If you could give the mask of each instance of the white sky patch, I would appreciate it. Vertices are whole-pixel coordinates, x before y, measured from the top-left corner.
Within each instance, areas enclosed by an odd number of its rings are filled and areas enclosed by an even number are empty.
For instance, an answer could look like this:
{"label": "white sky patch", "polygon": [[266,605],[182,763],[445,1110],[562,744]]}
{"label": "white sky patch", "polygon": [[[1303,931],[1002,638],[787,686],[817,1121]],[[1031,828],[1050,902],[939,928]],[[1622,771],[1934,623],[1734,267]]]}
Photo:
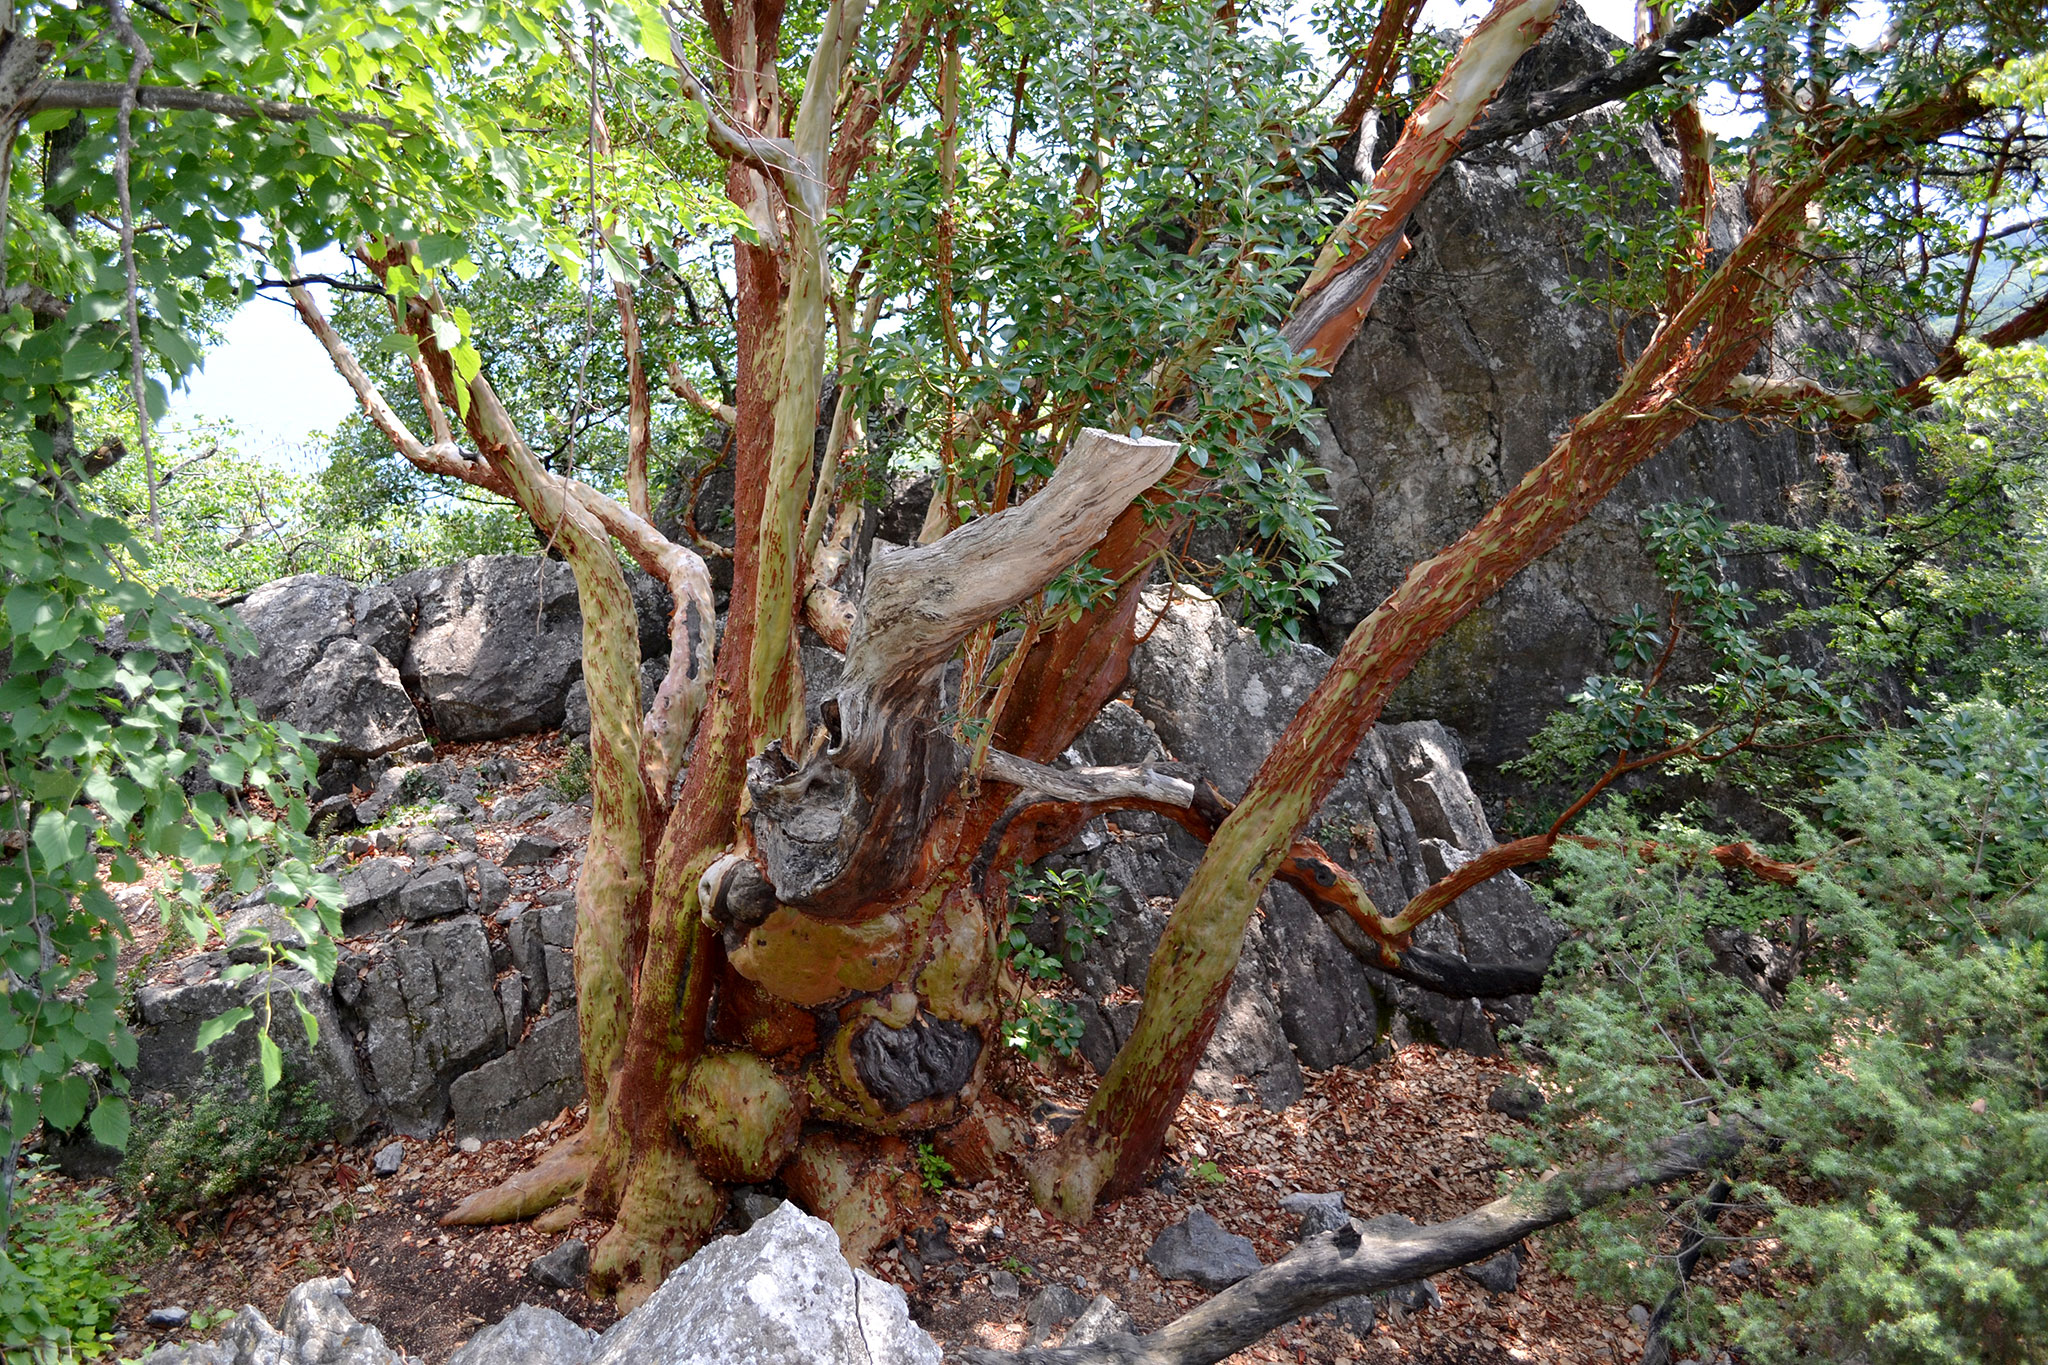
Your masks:
{"label": "white sky patch", "polygon": [[[316,436],[330,431],[357,406],[353,393],[282,295],[256,298],[238,310],[225,326],[223,342],[206,354],[203,364],[171,398],[165,425],[189,425],[208,418],[231,421],[243,435],[243,453],[295,472],[309,473],[320,458]],[[337,249],[302,262],[303,272],[340,274],[346,262]],[[331,306],[330,290],[315,285],[311,290],[325,308]]]}

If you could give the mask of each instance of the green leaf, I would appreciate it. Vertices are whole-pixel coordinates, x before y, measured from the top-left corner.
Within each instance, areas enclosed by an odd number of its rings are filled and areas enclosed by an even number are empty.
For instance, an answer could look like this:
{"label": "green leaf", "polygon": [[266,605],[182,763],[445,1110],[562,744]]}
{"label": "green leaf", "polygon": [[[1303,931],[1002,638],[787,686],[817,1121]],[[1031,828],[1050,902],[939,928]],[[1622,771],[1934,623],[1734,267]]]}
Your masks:
{"label": "green leaf", "polygon": [[282,1057],[279,1047],[266,1030],[258,1035],[260,1065],[265,1091],[273,1089],[282,1081]]}
{"label": "green leaf", "polygon": [[52,1126],[63,1131],[70,1131],[84,1117],[86,1104],[90,1096],[90,1087],[85,1077],[73,1074],[44,1083],[41,1094],[42,1109],[46,1121]]}
{"label": "green leaf", "polygon": [[195,1043],[195,1051],[204,1051],[221,1038],[252,1018],[254,1013],[248,1006],[237,1006],[202,1024],[199,1029]]}
{"label": "green leaf", "polygon": [[126,1099],[108,1096],[92,1109],[89,1122],[93,1137],[107,1147],[125,1151],[130,1135],[130,1114]]}

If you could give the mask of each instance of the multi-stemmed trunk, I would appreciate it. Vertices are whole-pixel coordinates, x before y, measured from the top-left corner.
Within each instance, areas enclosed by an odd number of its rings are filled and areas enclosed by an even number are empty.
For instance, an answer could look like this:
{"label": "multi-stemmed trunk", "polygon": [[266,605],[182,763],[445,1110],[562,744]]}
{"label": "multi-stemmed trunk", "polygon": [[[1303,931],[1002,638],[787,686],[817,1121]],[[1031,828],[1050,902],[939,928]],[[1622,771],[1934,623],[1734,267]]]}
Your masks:
{"label": "multi-stemmed trunk", "polygon": [[[770,0],[706,6],[727,80],[721,99],[681,68],[758,241],[736,244],[735,542],[726,626],[718,637],[706,564],[612,499],[539,466],[481,374],[464,381],[437,343],[432,294],[409,298],[400,319],[423,353],[422,386],[461,414],[481,463],[456,450],[440,403],[431,444],[404,430],[303,291],[297,303],[381,426],[414,464],[514,497],[573,565],[582,598],[593,768],[593,831],[579,886],[576,970],[590,1121],[542,1164],[459,1208],[460,1222],[578,1213],[611,1221],[591,1267],[596,1286],[631,1298],[659,1282],[717,1223],[730,1184],[776,1179],[861,1256],[915,1218],[919,1191],[909,1141],[930,1139],[963,1177],[992,1176],[1019,1133],[985,1085],[1014,985],[1001,958],[1010,866],[1049,852],[1100,811],[1136,807],[1167,813],[1210,842],[1152,963],[1137,1025],[1080,1122],[1025,1163],[1040,1202],[1074,1219],[1141,1182],[1214,1028],[1253,905],[1276,874],[1347,914],[1391,955],[1406,939],[1301,832],[1396,685],[1429,645],[1583,518],[1620,479],[1727,393],[1799,279],[1807,205],[1828,174],[1882,152],[1877,133],[1840,145],[1810,175],[1753,199],[1754,225],[1717,271],[1674,270],[1663,323],[1616,390],[1464,538],[1421,565],[1358,627],[1234,811],[1182,768],[1047,768],[1125,681],[1137,591],[1176,527],[1149,489],[1200,478],[1165,442],[1083,430],[1031,497],[899,551],[881,551],[844,587],[849,546],[831,534],[809,547],[805,523],[850,527],[812,459],[830,321],[826,209],[861,166],[879,107],[902,89],[925,41],[909,23],[882,78],[839,91],[865,5],[831,4],[789,136],[775,76],[782,10]],[[1512,66],[1548,28],[1560,0],[1500,0],[1425,101],[1300,290],[1286,336],[1324,371],[1334,368],[1403,247],[1402,229]],[[1024,633],[981,745],[964,739],[949,672],[962,652],[987,662],[987,626],[1091,550],[1120,588],[1074,622]],[[613,543],[668,584],[676,602],[669,680],[641,716],[635,626]],[[806,719],[797,637],[806,624],[845,658],[816,726]],[[1922,139],[1966,112],[1960,95],[1895,115],[1889,136]],[[1712,191],[1704,174],[1687,180],[1697,208]]]}

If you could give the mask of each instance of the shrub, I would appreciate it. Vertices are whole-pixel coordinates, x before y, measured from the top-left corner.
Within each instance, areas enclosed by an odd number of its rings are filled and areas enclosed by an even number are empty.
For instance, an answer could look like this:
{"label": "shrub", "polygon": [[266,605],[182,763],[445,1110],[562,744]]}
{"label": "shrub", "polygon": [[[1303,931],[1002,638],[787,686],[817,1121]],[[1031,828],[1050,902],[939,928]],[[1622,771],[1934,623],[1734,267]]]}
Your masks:
{"label": "shrub", "polygon": [[159,1108],[140,1117],[120,1178],[124,1192],[136,1202],[139,1220],[152,1225],[183,1213],[213,1211],[275,1171],[304,1159],[330,1133],[333,1112],[319,1100],[313,1086],[288,1081],[265,1094],[253,1085],[249,1094],[224,1086],[203,1091],[188,1105]]}
{"label": "shrub", "polygon": [[106,1353],[110,1328],[121,1300],[135,1287],[113,1272],[126,1239],[110,1234],[111,1216],[99,1191],[62,1191],[40,1167],[30,1164],[16,1188],[12,1229],[5,1256],[0,1256],[0,1353],[10,1365],[52,1359],[91,1359]]}

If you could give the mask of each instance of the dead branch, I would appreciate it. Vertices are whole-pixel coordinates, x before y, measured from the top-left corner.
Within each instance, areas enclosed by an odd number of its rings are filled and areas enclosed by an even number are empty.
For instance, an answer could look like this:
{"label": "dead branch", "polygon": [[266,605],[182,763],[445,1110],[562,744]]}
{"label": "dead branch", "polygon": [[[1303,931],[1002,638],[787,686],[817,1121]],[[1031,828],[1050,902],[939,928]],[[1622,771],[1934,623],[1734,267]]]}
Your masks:
{"label": "dead branch", "polygon": [[1459,146],[1459,155],[1508,140],[1644,90],[1661,81],[1689,49],[1725,31],[1760,7],[1762,0],[1717,0],[1674,24],[1662,41],[1640,50],[1611,67],[1578,78],[1563,85],[1514,101],[1494,104],[1473,125]]}
{"label": "dead branch", "polygon": [[1532,1234],[1567,1221],[1590,1208],[1640,1189],[1702,1172],[1725,1162],[1743,1146],[1746,1138],[1735,1124],[1699,1128],[1655,1142],[1645,1160],[1606,1162],[1525,1185],[1516,1192],[1445,1222],[1395,1231],[1364,1233],[1357,1225],[1311,1237],[1278,1262],[1247,1277],[1161,1329],[1143,1337],[1116,1335],[1091,1345],[1011,1352],[969,1349],[962,1358],[974,1365],[1213,1365],[1285,1325],[1336,1300],[1384,1290],[1487,1258]]}

